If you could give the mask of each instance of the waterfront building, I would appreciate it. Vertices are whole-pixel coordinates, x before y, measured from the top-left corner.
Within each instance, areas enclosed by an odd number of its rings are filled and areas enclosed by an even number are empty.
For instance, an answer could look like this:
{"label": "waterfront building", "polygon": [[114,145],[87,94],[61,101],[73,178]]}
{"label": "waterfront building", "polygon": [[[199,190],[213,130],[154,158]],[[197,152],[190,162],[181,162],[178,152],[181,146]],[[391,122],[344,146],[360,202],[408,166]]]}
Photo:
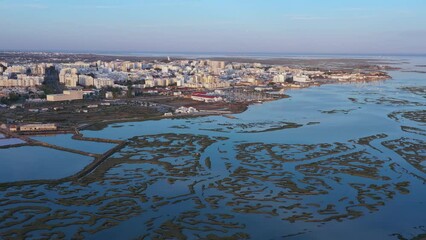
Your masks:
{"label": "waterfront building", "polygon": [[178,114],[188,114],[200,112],[195,108],[193,107],[185,107],[183,106],[175,110],[175,113]]}
{"label": "waterfront building", "polygon": [[18,130],[18,126],[16,125],[10,125],[9,127],[9,131],[12,132],[17,132]]}
{"label": "waterfront building", "polygon": [[285,81],[285,76],[281,74],[274,76],[273,81],[273,82],[278,83],[284,83]]}
{"label": "waterfront building", "polygon": [[23,132],[27,132],[44,131],[55,131],[57,130],[57,126],[54,124],[27,124],[19,126],[19,131]]}
{"label": "waterfront building", "polygon": [[[278,83],[283,83],[291,80],[293,76],[289,73],[285,73],[283,74],[279,74],[273,77],[273,82]],[[303,80],[305,80],[304,78]]]}
{"label": "waterfront building", "polygon": [[309,76],[303,75],[296,75],[293,77],[293,81],[298,82],[310,82],[311,80]]}
{"label": "waterfront building", "polygon": [[217,96],[208,95],[205,93],[194,93],[193,95],[192,93],[191,99],[192,99],[196,101],[209,102],[216,102],[224,100],[221,98],[223,97]]}
{"label": "waterfront building", "polygon": [[79,100],[83,99],[83,95],[84,95],[83,91],[75,90],[66,90],[62,92],[64,93],[62,94],[55,94],[47,95],[47,101],[55,102],[58,101],[66,101]]}

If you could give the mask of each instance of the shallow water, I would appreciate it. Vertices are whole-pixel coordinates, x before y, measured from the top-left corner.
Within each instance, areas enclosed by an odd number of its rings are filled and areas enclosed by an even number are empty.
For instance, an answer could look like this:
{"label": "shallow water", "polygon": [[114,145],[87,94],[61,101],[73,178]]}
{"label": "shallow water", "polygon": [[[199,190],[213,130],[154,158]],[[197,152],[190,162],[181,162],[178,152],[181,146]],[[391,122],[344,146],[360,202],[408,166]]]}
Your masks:
{"label": "shallow water", "polygon": [[63,147],[74,149],[91,153],[101,154],[107,151],[115,146],[115,144],[97,142],[89,141],[84,141],[72,139],[73,134],[63,134],[61,135],[40,136],[36,136],[32,137],[33,139]]}
{"label": "shallow water", "polygon": [[[13,147],[5,149],[0,149],[0,183],[9,182],[31,180],[64,178],[82,169],[93,160],[92,158],[70,153],[63,152],[48,148],[32,146],[23,146],[21,147]],[[4,197],[3,191],[0,197]]]}
{"label": "shallow water", "polygon": [[15,138],[0,138],[0,147],[21,144],[26,143],[23,140]]}
{"label": "shallow water", "polygon": [[[128,140],[128,145],[112,156],[93,172],[77,183],[9,185],[1,187],[0,234],[12,238],[70,238],[107,239],[162,238],[191,239],[220,237],[262,239],[326,239],[332,238],[357,239],[386,239],[409,238],[426,235],[426,192],[425,188],[426,176],[426,74],[395,71],[390,73],[395,79],[383,82],[327,85],[288,92],[291,98],[252,106],[245,112],[235,115],[236,119],[215,116],[192,119],[167,119],[155,121],[113,124],[100,131],[82,131],[85,137]],[[404,69],[416,69],[415,65],[426,62],[425,58],[411,58],[411,64],[404,64]],[[59,144],[67,144],[67,136],[53,139]],[[84,149],[90,152],[98,152],[96,145]],[[36,156],[40,154],[29,150],[21,151]],[[1,159],[8,150],[0,149]],[[30,155],[15,157],[33,159]]]}

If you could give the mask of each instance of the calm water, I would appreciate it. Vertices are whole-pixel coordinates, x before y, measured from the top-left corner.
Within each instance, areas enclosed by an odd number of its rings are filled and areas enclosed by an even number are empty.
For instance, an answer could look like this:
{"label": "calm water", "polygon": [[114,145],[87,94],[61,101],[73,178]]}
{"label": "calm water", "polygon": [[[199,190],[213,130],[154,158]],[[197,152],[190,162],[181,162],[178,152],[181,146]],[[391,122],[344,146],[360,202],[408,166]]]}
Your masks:
{"label": "calm water", "polygon": [[0,136],[0,147],[4,146],[8,146],[20,144],[26,143],[23,140],[15,138],[1,138]]}
{"label": "calm water", "polygon": [[72,134],[64,134],[62,135],[41,136],[31,137],[34,139],[40,141],[45,142],[59,146],[78,150],[90,153],[102,154],[115,146],[115,144],[96,142],[88,141],[84,141],[72,139]]}
{"label": "calm water", "polygon": [[[4,149],[0,149],[0,183],[7,182],[30,180],[63,178],[73,174],[82,169],[92,161],[92,158],[64,152],[48,148],[33,146],[24,146],[22,147],[17,147]],[[5,197],[3,191],[0,197]]]}
{"label": "calm water", "polygon": [[[426,74],[397,71],[391,73],[394,80],[364,84],[341,84],[289,91],[290,98],[254,106],[234,119],[217,116],[192,119],[167,119],[155,121],[113,124],[100,131],[83,131],[84,136],[128,140],[128,145],[112,156],[93,172],[78,182],[55,184],[28,184],[21,186],[7,185],[1,186],[0,205],[0,234],[10,238],[32,238],[151,239],[155,238],[188,239],[227,237],[238,239],[331,239],[385,239],[412,238],[426,233],[426,89]],[[17,167],[34,160],[33,164],[40,164],[39,153],[27,148],[11,153],[9,149],[0,149],[0,163],[7,156],[14,156]],[[403,65],[406,70],[426,70],[415,65],[426,64],[426,59],[418,57]],[[90,152],[102,152],[98,145],[79,146],[72,146]],[[68,145],[69,136],[49,140]],[[50,175],[48,171],[42,171],[40,179]]]}

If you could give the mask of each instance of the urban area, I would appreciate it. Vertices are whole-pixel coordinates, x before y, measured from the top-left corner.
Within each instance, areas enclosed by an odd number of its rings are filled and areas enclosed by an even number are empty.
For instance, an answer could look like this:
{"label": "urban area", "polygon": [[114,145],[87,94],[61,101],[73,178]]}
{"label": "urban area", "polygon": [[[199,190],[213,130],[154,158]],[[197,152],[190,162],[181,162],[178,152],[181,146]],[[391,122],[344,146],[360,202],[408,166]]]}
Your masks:
{"label": "urban area", "polygon": [[118,56],[116,60],[74,61],[43,62],[37,61],[0,61],[0,122],[2,131],[26,134],[55,131],[76,131],[80,128],[103,122],[135,120],[168,117],[180,117],[221,114],[230,117],[232,113],[241,112],[250,104],[287,97],[285,91],[292,88],[302,88],[329,83],[344,82],[362,82],[389,79],[387,73],[377,70],[332,70],[299,68],[273,64],[235,62],[230,61],[195,59],[152,59],[136,61],[120,60]]}

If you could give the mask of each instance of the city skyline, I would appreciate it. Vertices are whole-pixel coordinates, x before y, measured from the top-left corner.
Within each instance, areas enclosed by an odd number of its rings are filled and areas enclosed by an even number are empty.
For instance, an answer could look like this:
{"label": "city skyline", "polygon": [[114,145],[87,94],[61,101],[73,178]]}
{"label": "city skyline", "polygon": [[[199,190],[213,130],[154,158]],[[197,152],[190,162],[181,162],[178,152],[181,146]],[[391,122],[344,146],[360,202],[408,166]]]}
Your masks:
{"label": "city skyline", "polygon": [[2,11],[4,28],[0,37],[0,50],[91,52],[173,52],[207,53],[212,52],[235,53],[280,53],[341,54],[345,53],[358,54],[426,54],[426,44],[426,17],[423,13],[426,8],[426,2],[417,0],[404,2],[395,0],[387,1],[334,1],[321,2],[309,0],[301,1],[284,1],[272,0],[267,2],[256,0],[209,1],[205,0],[164,0],[154,1],[134,0],[123,2],[114,0],[72,1],[26,0],[18,1],[0,0],[0,11]]}

